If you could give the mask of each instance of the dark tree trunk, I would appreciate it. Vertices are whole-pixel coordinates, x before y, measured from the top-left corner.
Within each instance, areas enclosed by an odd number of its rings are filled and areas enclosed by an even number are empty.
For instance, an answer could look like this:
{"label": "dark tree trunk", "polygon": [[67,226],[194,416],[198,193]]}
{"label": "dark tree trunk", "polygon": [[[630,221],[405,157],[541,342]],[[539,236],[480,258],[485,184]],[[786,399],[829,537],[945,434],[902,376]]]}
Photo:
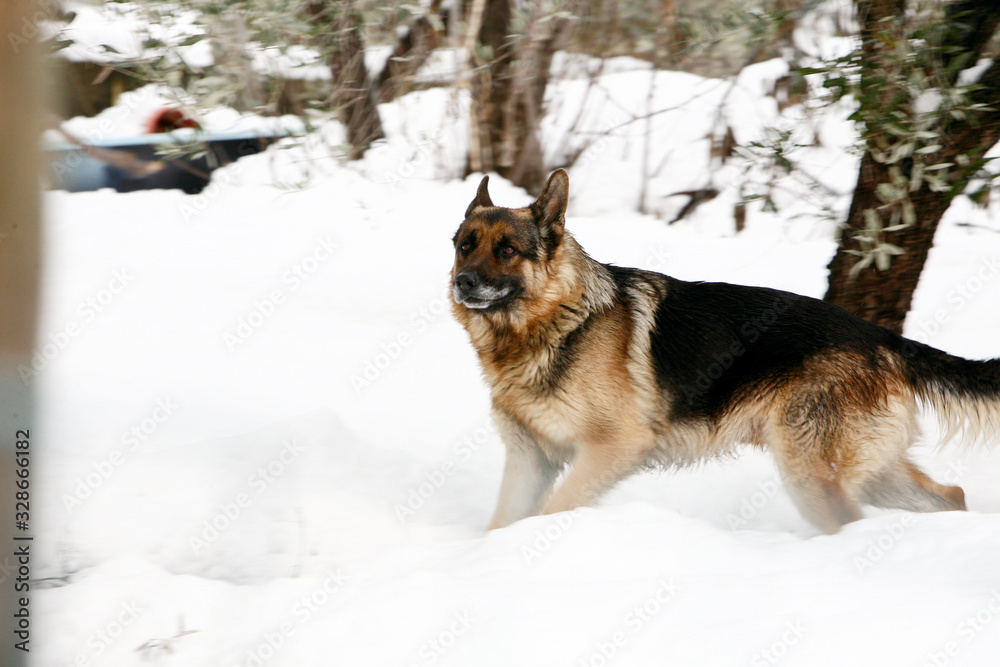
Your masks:
{"label": "dark tree trunk", "polygon": [[368,76],[364,60],[364,44],[361,36],[362,18],[351,2],[335,2],[318,0],[307,4],[307,10],[313,20],[322,22],[330,27],[330,34],[323,37],[321,47],[329,53],[334,90],[330,100],[331,106],[337,110],[346,129],[348,142],[350,146],[349,159],[359,159],[373,142],[385,137],[378,112],[376,95]]}
{"label": "dark tree trunk", "polygon": [[510,6],[508,0],[486,0],[476,51],[488,51],[488,61],[482,63],[480,53],[470,53],[472,74],[470,131],[477,135],[472,147],[478,154],[470,155],[470,170],[487,172],[496,170],[495,150],[501,144],[503,121],[503,106],[510,94],[510,83],[511,51],[508,37],[510,33]]}
{"label": "dark tree trunk", "polygon": [[[859,257],[844,251],[851,247],[846,240],[828,265],[830,276],[825,300],[840,306],[854,314],[900,333],[939,222],[950,202],[944,193],[936,193],[923,190],[911,195],[916,215],[915,224],[897,232],[886,232],[885,241],[904,249],[905,253],[894,258],[888,271],[879,271],[873,264],[852,276],[851,272]],[[871,153],[867,152],[863,156],[857,184],[848,217],[845,235],[865,227],[864,210],[877,208],[883,203],[874,195],[878,184],[890,181],[887,165],[874,161]]]}
{"label": "dark tree trunk", "polygon": [[359,159],[373,142],[385,136],[377,109],[375,93],[368,77],[364,59],[364,45],[360,35],[360,17],[355,11],[346,9],[343,15],[345,27],[331,54],[331,71],[334,84],[333,106],[340,110],[341,118],[347,130],[348,142],[351,146],[350,159]]}
{"label": "dark tree trunk", "polygon": [[499,148],[497,171],[513,183],[523,187],[533,194],[540,193],[548,176],[538,132],[543,114],[544,93],[548,84],[552,59],[559,33],[557,29],[548,35],[538,40],[527,37],[517,55],[518,62],[513,74],[512,89],[504,109],[503,122],[503,143]]}
{"label": "dark tree trunk", "polygon": [[[848,251],[860,249],[854,240],[856,234],[866,229],[866,211],[876,210],[887,211],[887,204],[877,194],[878,185],[893,182],[892,165],[877,160],[874,155],[885,150],[886,136],[868,131],[867,148],[861,160],[857,184],[844,228],[839,248],[829,264],[829,282],[825,300],[840,306],[852,313],[900,333],[938,225],[954,197],[962,192],[982,163],[979,157],[1000,139],[1000,113],[995,109],[1000,97],[1000,65],[994,64],[980,79],[981,88],[972,93],[972,100],[993,107],[968,113],[964,119],[951,121],[943,127],[938,141],[942,147],[932,155],[916,157],[930,164],[954,163],[947,176],[948,191],[933,191],[926,181],[907,196],[912,204],[912,223],[901,229],[882,232],[882,241],[902,249],[904,253],[893,258],[889,267],[881,271],[875,263],[858,270],[859,257]],[[897,84],[905,78],[905,64],[895,58],[893,41],[904,38],[900,19],[906,3],[901,0],[857,0],[856,4],[862,28],[862,104],[887,113],[891,110],[909,112]],[[994,12],[983,15],[978,7],[981,3],[965,0],[948,5],[949,30],[942,32],[942,45],[960,48],[967,54],[966,63],[972,64],[996,29],[1000,14]],[[895,169],[908,178],[911,162],[895,163]],[[953,84],[959,74],[956,70],[946,84]],[[955,54],[955,49],[942,49],[946,53]],[[969,158],[964,166],[960,155]]]}
{"label": "dark tree trunk", "polygon": [[[549,34],[533,36],[530,32],[543,22],[532,20],[528,25],[529,34],[512,40],[510,0],[486,0],[479,37],[480,48],[489,54],[489,60],[481,63],[479,55],[472,55],[472,132],[477,134],[469,165],[471,171],[495,171],[535,195],[541,191],[547,175],[537,131],[543,115],[543,101],[553,54],[563,30],[563,24],[557,19],[548,22]],[[530,11],[539,14],[541,5],[535,4]]]}
{"label": "dark tree trunk", "polygon": [[442,35],[429,16],[439,16],[441,21],[440,25],[447,26],[447,20],[439,14],[441,0],[433,0],[427,14],[416,17],[410,23],[405,34],[398,41],[391,56],[377,79],[380,102],[386,103],[414,89],[413,77],[418,70],[427,60],[432,51],[440,45]]}

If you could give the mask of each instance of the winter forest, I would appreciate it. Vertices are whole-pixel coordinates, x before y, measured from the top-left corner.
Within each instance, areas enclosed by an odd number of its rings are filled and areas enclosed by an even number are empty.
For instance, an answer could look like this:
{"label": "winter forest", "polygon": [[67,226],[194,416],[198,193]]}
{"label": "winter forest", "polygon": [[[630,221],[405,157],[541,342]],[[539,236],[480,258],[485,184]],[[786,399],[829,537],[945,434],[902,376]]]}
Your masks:
{"label": "winter forest", "polygon": [[[1000,6],[967,0],[79,0],[15,0],[0,12],[0,350],[2,665],[42,667],[525,666],[991,666],[1000,660],[1000,432],[977,438],[942,428],[932,409],[923,410],[912,457],[935,482],[964,488],[968,511],[914,512],[865,506],[863,518],[825,535],[800,514],[772,454],[752,445],[695,466],[641,471],[622,480],[592,505],[487,530],[500,490],[506,456],[480,360],[452,310],[453,238],[485,174],[497,206],[520,207],[534,203],[556,168],[570,175],[565,227],[597,262],[661,272],[678,279],[766,287],[820,299],[908,338],[969,360],[1000,358],[1000,207],[995,159],[1000,135]],[[966,420],[989,422],[986,408]]]}

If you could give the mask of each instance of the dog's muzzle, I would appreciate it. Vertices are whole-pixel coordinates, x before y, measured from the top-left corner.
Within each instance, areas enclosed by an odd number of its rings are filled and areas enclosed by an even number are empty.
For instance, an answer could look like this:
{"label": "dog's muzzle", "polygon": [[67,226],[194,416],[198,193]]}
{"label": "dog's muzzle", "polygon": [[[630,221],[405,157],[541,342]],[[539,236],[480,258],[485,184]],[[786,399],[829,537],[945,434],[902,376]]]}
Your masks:
{"label": "dog's muzzle", "polygon": [[453,286],[453,296],[455,301],[471,309],[486,309],[496,305],[505,300],[513,291],[513,287],[509,285],[501,287],[496,287],[486,284],[481,275],[474,271],[461,271],[456,277]]}

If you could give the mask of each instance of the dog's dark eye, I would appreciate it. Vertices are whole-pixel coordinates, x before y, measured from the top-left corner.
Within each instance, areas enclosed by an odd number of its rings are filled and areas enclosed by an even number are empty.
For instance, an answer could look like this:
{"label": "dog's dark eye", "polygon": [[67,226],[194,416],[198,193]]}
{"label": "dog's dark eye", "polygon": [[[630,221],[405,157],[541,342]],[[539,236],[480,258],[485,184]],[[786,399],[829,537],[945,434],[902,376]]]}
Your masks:
{"label": "dog's dark eye", "polygon": [[462,252],[469,252],[471,248],[471,244],[468,242],[463,242],[459,247]]}
{"label": "dog's dark eye", "polygon": [[502,249],[503,254],[507,256],[513,256],[517,251],[515,247],[511,245],[504,246]]}

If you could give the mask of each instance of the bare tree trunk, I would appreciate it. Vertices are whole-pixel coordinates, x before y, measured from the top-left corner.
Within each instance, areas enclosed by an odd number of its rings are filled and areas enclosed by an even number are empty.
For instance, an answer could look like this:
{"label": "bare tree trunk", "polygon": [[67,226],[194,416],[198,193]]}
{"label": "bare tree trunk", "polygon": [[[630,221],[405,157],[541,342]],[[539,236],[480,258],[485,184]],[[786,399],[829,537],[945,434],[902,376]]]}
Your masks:
{"label": "bare tree trunk", "polygon": [[[540,192],[545,182],[546,171],[538,131],[543,114],[543,101],[554,51],[566,25],[558,19],[529,21],[528,34],[511,39],[511,0],[486,0],[473,3],[470,27],[479,4],[484,4],[481,28],[478,33],[480,46],[471,56],[473,71],[471,91],[472,106],[471,127],[470,171],[494,171],[534,194]],[[531,11],[536,20],[541,16],[541,4],[534,4]],[[545,34],[532,33],[542,24],[549,32]],[[481,63],[479,53],[488,53],[488,61]]]}
{"label": "bare tree trunk", "polygon": [[562,25],[547,25],[548,34],[536,34],[537,26],[542,24],[542,4],[537,2],[532,9],[533,14],[529,23],[528,32],[520,42],[515,52],[516,65],[512,73],[512,88],[504,106],[502,144],[499,149],[498,173],[533,193],[540,192],[547,179],[542,148],[539,137],[540,124],[544,114],[544,95],[549,80],[553,55],[562,31]]}
{"label": "bare tree trunk", "polygon": [[438,29],[446,25],[445,20],[439,15],[441,0],[433,0],[426,14],[417,17],[411,21],[406,32],[397,43],[393,52],[379,76],[377,82],[380,102],[386,103],[412,90],[414,76],[422,65],[426,62],[432,51],[438,47],[445,31]]}
{"label": "bare tree trunk", "polygon": [[[842,245],[829,264],[829,284],[825,300],[845,308],[850,312],[900,333],[922,270],[933,241],[937,226],[951,200],[942,193],[921,191],[918,196],[911,196],[917,217],[914,224],[901,231],[885,233],[886,241],[906,250],[903,254],[895,258],[887,271],[880,271],[873,265],[851,276],[851,272],[859,257],[846,253]],[[874,160],[870,152],[863,155],[857,184],[849,213],[846,233],[864,228],[864,210],[879,208],[882,203],[874,194],[879,183],[890,182],[887,166]]]}
{"label": "bare tree trunk", "polygon": [[[469,56],[472,61],[470,131],[472,135],[472,143],[479,155],[470,155],[470,171],[485,172],[496,170],[495,148],[502,143],[503,106],[510,94],[510,47],[509,42],[511,9],[508,0],[475,0],[470,11],[469,24],[469,34],[465,44],[472,46]],[[482,62],[481,53],[488,50],[488,61]],[[478,32],[473,31],[478,17],[480,28]],[[478,34],[478,43],[472,37]]]}
{"label": "bare tree trunk", "polygon": [[[934,191],[926,180],[908,195],[911,220],[901,229],[881,232],[882,241],[905,251],[881,271],[875,263],[859,268],[854,236],[866,229],[868,211],[888,212],[904,203],[887,204],[876,189],[882,184],[893,183],[901,173],[908,179],[915,164],[880,162],[875,156],[884,153],[890,140],[882,133],[869,131],[856,187],[839,247],[829,265],[829,282],[825,300],[900,333],[939,222],[955,196],[961,193],[983,163],[980,156],[1000,139],[1000,64],[994,63],[979,81],[980,87],[971,94],[971,101],[988,107],[968,114],[964,119],[951,121],[941,130],[941,148],[927,157],[931,164],[950,163],[947,191]],[[862,31],[862,97],[869,93],[871,109],[912,111],[902,100],[898,83],[906,79],[905,63],[899,60],[892,44],[903,38],[900,18],[905,7],[904,0],[856,0]],[[943,53],[965,52],[971,65],[995,31],[1000,18],[995,11],[983,13],[977,2],[966,0],[949,4],[948,13],[952,28],[943,37]],[[955,70],[947,84],[954,84],[959,72]]]}
{"label": "bare tree trunk", "polygon": [[240,11],[231,9],[224,12],[217,22],[212,27],[212,48],[216,66],[235,75],[240,84],[235,97],[232,101],[232,107],[242,111],[252,111],[263,103],[263,95],[257,73],[253,69],[247,46],[249,39],[249,33],[244,16]]}
{"label": "bare tree trunk", "polygon": [[[21,370],[30,368],[36,333],[40,256],[39,138],[41,134],[41,74],[37,56],[37,42],[33,34],[17,41],[37,14],[37,6],[24,0],[16,0],[0,10],[0,32],[5,38],[0,64],[0,188],[0,296],[0,489],[5,496],[1,504],[0,530],[11,554],[17,547],[30,548],[35,515],[29,515],[25,528],[15,529],[15,493],[20,491],[15,482],[24,484],[28,493],[38,498],[37,432],[34,428],[33,392]],[[31,614],[31,591],[15,592],[12,575],[4,585],[10,587],[0,597],[0,612],[3,616],[4,640],[0,646],[0,663],[14,667],[26,665],[29,650],[38,646],[28,641],[20,651],[17,647],[23,636],[16,633],[17,614]],[[30,467],[20,466],[19,459],[28,463]]]}
{"label": "bare tree trunk", "polygon": [[798,18],[803,12],[803,0],[777,0],[773,9],[780,17],[773,35],[766,39],[761,39],[747,58],[747,63],[751,64],[782,56],[782,49],[793,45],[792,40],[793,34],[798,24]]}
{"label": "bare tree trunk", "polygon": [[[477,102],[481,96],[485,99],[490,88],[489,70],[480,63],[477,51],[478,37],[482,28],[483,17],[486,7],[486,0],[473,0],[468,12],[467,31],[463,44],[467,56],[466,65],[467,70],[462,73],[459,84],[468,92],[470,99],[470,137],[469,172],[483,173],[492,169],[493,163],[489,137],[485,134],[488,130],[486,107],[486,101]],[[457,3],[460,9],[462,3]]]}
{"label": "bare tree trunk", "polygon": [[349,159],[359,159],[374,141],[385,137],[377,107],[375,92],[368,76],[364,60],[364,44],[361,36],[362,18],[351,2],[334,2],[330,0],[317,0],[307,4],[307,10],[312,19],[329,25],[332,34],[325,37],[321,46],[330,53],[330,66],[334,87],[334,91],[331,97],[331,105],[338,110],[347,132],[347,138],[350,145]]}

